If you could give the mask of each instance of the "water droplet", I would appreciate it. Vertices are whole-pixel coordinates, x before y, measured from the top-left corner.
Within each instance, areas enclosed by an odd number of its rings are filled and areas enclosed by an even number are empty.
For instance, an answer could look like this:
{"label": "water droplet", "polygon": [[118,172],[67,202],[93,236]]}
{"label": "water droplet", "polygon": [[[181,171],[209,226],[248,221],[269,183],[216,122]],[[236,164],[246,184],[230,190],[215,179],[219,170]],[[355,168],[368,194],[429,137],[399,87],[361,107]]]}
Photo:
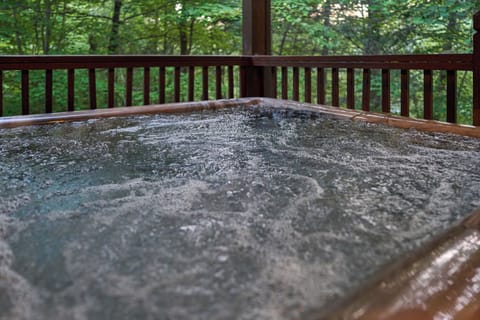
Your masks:
{"label": "water droplet", "polygon": [[219,256],[218,256],[217,260],[222,263],[225,263],[229,259],[228,255],[221,255]]}
{"label": "water droplet", "polygon": [[197,228],[197,226],[195,225],[188,225],[180,227],[180,230],[186,232],[194,232]]}

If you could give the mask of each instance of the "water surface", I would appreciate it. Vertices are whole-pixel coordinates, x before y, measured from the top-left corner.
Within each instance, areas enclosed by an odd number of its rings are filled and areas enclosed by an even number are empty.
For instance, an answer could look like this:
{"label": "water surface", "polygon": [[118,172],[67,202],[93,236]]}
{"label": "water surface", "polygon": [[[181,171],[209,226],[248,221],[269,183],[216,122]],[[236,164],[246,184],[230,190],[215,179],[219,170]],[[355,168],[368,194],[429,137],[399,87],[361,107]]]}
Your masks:
{"label": "water surface", "polygon": [[176,115],[141,116],[0,130],[0,319],[296,319],[305,309],[334,301],[372,275],[382,264],[417,245],[480,206],[480,140],[440,134],[435,135],[322,116],[258,108],[252,111],[239,109]]}

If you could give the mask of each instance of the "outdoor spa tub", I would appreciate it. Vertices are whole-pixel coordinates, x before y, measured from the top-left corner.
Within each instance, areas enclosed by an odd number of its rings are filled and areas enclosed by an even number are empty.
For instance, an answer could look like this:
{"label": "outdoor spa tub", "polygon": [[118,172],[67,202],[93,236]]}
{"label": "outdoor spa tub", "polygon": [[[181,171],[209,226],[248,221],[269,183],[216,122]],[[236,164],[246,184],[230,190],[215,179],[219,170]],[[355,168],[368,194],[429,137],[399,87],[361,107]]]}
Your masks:
{"label": "outdoor spa tub", "polygon": [[480,213],[474,211],[480,207],[480,131],[476,128],[269,99],[255,98],[0,118],[0,319],[421,319],[480,319]]}

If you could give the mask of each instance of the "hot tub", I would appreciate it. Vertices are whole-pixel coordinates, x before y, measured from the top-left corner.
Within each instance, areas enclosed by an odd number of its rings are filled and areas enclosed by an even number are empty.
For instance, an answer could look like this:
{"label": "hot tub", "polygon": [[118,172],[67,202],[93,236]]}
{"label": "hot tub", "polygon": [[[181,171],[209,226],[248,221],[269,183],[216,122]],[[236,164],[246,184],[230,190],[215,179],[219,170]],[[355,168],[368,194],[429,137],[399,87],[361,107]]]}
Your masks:
{"label": "hot tub", "polygon": [[[480,205],[480,140],[463,135],[478,136],[478,129],[267,99],[242,99],[173,105],[141,107],[0,119],[0,229],[0,316],[11,319],[221,319],[379,319],[446,314],[476,315],[480,239],[476,214],[469,214]],[[437,296],[447,292],[462,299],[451,305],[441,299],[430,302],[431,294]],[[387,268],[384,264],[406,257]],[[432,134],[421,130],[451,132]],[[416,127],[407,130],[389,126]],[[354,294],[363,286],[365,294]]]}

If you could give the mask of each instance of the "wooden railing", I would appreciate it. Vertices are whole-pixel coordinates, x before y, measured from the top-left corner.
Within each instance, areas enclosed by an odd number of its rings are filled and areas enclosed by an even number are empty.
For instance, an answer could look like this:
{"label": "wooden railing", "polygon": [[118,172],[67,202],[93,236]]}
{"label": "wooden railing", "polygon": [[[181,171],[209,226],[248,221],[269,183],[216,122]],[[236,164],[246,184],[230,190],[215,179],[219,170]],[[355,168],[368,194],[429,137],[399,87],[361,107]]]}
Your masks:
{"label": "wooden railing", "polygon": [[[433,71],[443,71],[447,80],[446,91],[446,121],[453,123],[457,123],[457,71],[473,71],[474,63],[472,54],[448,54],[444,55],[399,55],[367,56],[291,57],[257,56],[253,57],[253,64],[258,67],[265,68],[269,67],[272,73],[272,81],[266,84],[272,86],[272,97],[301,101],[312,102],[312,92],[316,92],[316,104],[326,104],[326,71],[331,72],[330,79],[331,97],[329,104],[340,107],[340,82],[339,73],[342,69],[346,72],[345,89],[346,102],[344,106],[351,109],[355,109],[355,71],[360,69],[362,73],[361,110],[370,111],[371,97],[371,71],[377,69],[381,71],[381,112],[391,113],[391,70],[400,70],[400,115],[410,117],[410,70],[423,70],[423,81],[424,119],[433,119]],[[316,74],[315,80],[316,86],[312,88],[312,73]],[[303,69],[303,81],[300,81],[300,69]],[[299,97],[302,88],[303,97]],[[280,89],[276,84],[281,82]],[[300,82],[304,84],[300,89]]]}
{"label": "wooden railing", "polygon": [[[201,90],[201,100],[244,97],[248,91],[248,86],[263,87],[264,96],[323,104],[327,103],[326,94],[326,72],[330,73],[330,98],[327,104],[355,109],[355,75],[359,69],[362,73],[361,90],[361,106],[356,107],[370,112],[371,96],[371,78],[372,70],[381,70],[381,112],[391,113],[391,70],[400,70],[400,109],[400,115],[410,117],[410,105],[409,92],[410,70],[423,70],[423,118],[433,120],[433,71],[441,70],[446,78],[446,121],[453,123],[457,122],[457,71],[473,72],[476,66],[473,54],[449,54],[443,55],[344,56],[315,57],[295,56],[5,56],[0,58],[0,86],[3,82],[3,75],[5,71],[17,70],[21,75],[21,114],[31,114],[29,73],[34,70],[44,70],[44,112],[48,113],[53,111],[53,70],[64,70],[67,76],[67,101],[65,111],[75,111],[75,76],[78,69],[88,70],[88,84],[89,108],[106,107],[111,108],[115,106],[115,94],[119,84],[115,79],[115,73],[122,68],[125,75],[122,92],[125,92],[124,106],[132,106],[133,74],[140,70],[143,76],[143,105],[170,102],[193,101],[199,96],[195,91]],[[96,74],[99,69],[106,71],[107,77],[107,97],[105,106],[98,106]],[[155,72],[158,92],[155,100],[151,100],[151,75]],[[167,82],[173,83],[173,96],[168,102],[165,95]],[[271,73],[271,77],[248,79],[247,75]],[[340,105],[340,87],[346,88],[344,105]],[[196,88],[195,83],[196,74],[201,74],[201,88]],[[3,88],[0,92],[0,115],[3,114]],[[345,83],[341,86],[339,72],[346,72]],[[180,82],[184,76],[188,83],[183,93]],[[166,68],[172,68],[171,79],[166,78]],[[209,93],[211,85],[215,87],[213,95]],[[210,80],[209,74],[214,74],[214,80]],[[248,69],[258,71],[248,73]],[[473,89],[479,86],[477,81]],[[311,96],[316,96],[315,102]]]}
{"label": "wooden railing", "polygon": [[[480,12],[474,16],[475,33],[473,40],[473,54],[355,56],[269,56],[265,55],[241,56],[32,56],[0,56],[0,116],[5,115],[5,92],[11,94],[4,81],[6,72],[19,72],[21,103],[21,114],[31,114],[30,96],[32,88],[30,77],[32,71],[44,73],[43,81],[35,81],[35,90],[42,90],[44,105],[38,112],[73,111],[84,107],[74,105],[79,94],[75,89],[76,73],[83,69],[89,82],[80,94],[88,93],[88,108],[92,109],[118,106],[131,106],[137,104],[133,99],[134,74],[141,73],[143,77],[143,105],[173,102],[244,97],[255,95],[303,101],[369,111],[372,103],[372,71],[381,74],[381,96],[378,102],[382,112],[392,112],[391,85],[393,81],[400,81],[400,115],[410,117],[410,72],[418,70],[423,73],[423,119],[433,119],[434,101],[433,71],[440,71],[446,80],[446,110],[445,121],[457,123],[457,72],[464,71],[471,74],[473,96],[470,123],[480,127]],[[62,72],[66,77],[65,86],[60,89],[66,92],[65,107],[53,108],[54,92],[54,72]],[[97,79],[99,69],[103,72],[106,85],[106,98],[99,106]],[[361,102],[356,104],[356,84],[355,75],[361,72]],[[156,81],[156,99],[152,99],[152,78]],[[166,96],[167,83],[173,93],[167,101]],[[392,70],[399,71],[399,78],[392,79]],[[119,91],[124,92],[121,104],[117,100]],[[330,100],[326,99],[327,83],[330,90]],[[120,83],[116,76],[120,71],[123,76]],[[327,71],[331,82],[325,82]],[[344,103],[339,103],[342,94]],[[347,76],[340,77],[340,71]],[[170,70],[167,77],[166,69]],[[341,87],[346,91],[341,93]]]}
{"label": "wooden railing", "polygon": [[[182,92],[180,82],[182,77],[187,77],[188,83],[184,101],[193,101],[195,97],[195,79],[197,71],[201,70],[201,100],[213,99],[235,98],[235,87],[239,87],[238,80],[236,84],[234,79],[240,79],[240,74],[244,67],[251,65],[251,58],[236,56],[139,56],[6,56],[0,57],[0,117],[4,112],[3,96],[4,92],[3,86],[4,72],[15,70],[21,73],[21,114],[26,115],[31,113],[30,93],[31,89],[30,80],[30,72],[34,70],[43,70],[45,74],[44,79],[44,112],[49,113],[53,111],[53,70],[63,70],[67,75],[67,105],[64,111],[75,111],[75,86],[76,72],[80,70],[88,70],[88,83],[89,109],[106,106],[98,106],[97,70],[107,71],[107,100],[106,107],[111,108],[116,107],[115,94],[118,89],[118,83],[115,79],[115,73],[123,69],[125,74],[123,86],[125,106],[132,106],[133,102],[132,97],[134,72],[140,71],[143,75],[143,105],[166,103],[166,88],[168,80],[173,83],[173,98],[171,102],[181,102],[180,96]],[[156,102],[151,99],[151,77],[154,72],[158,83],[158,93]],[[167,68],[173,69],[173,79],[167,79],[166,75]],[[215,89],[215,96],[210,95],[210,88],[214,83]],[[213,72],[216,78],[212,82],[209,76]],[[238,92],[237,97],[242,93]]]}

